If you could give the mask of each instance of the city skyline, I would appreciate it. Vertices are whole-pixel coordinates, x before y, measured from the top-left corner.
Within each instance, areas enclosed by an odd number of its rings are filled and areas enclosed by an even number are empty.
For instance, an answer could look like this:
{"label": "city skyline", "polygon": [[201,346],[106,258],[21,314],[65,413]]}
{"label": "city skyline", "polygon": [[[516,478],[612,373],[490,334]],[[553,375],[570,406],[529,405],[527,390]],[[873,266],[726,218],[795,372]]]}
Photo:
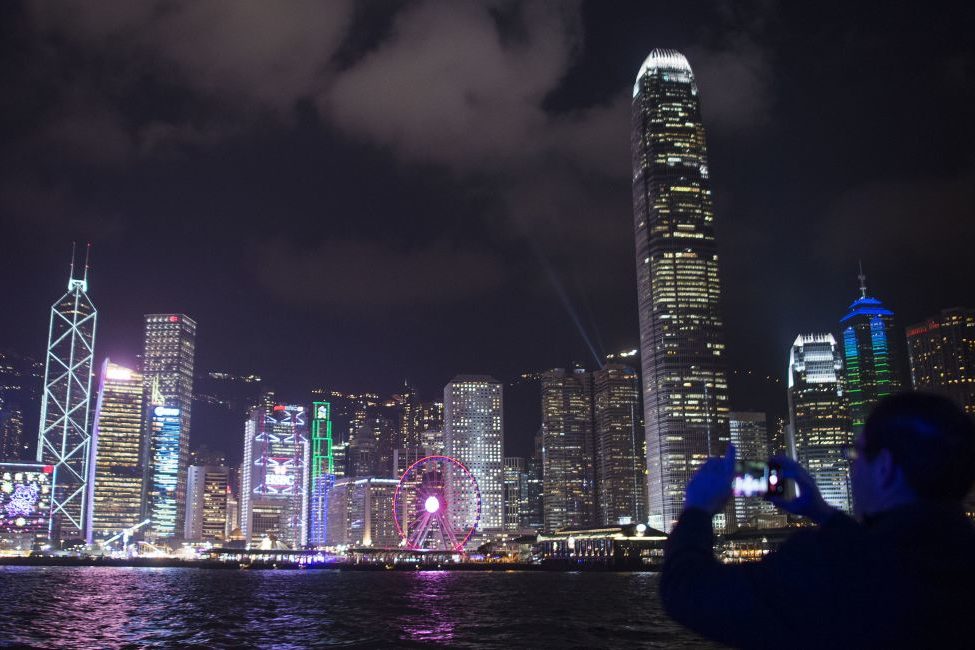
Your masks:
{"label": "city skyline", "polygon": [[[105,11],[81,6],[77,31],[14,3],[3,8],[5,55],[26,63],[0,70],[0,83],[15,89],[0,126],[8,144],[0,161],[0,217],[7,233],[0,269],[23,316],[0,323],[1,345],[39,359],[45,304],[61,283],[71,241],[93,242],[92,275],[103,330],[95,364],[105,355],[131,368],[139,349],[139,317],[150,312],[188,313],[199,321],[200,368],[261,375],[283,395],[317,383],[354,391],[394,392],[406,376],[428,397],[457,372],[484,372],[502,378],[593,359],[560,295],[559,286],[594,347],[609,352],[637,345],[626,118],[634,73],[653,46],[684,51],[699,77],[721,251],[724,310],[729,367],[782,377],[781,351],[799,331],[833,331],[862,257],[873,290],[906,324],[970,300],[971,260],[958,249],[969,236],[971,124],[962,110],[972,98],[962,24],[884,6],[884,29],[868,29],[874,9],[827,7],[812,17],[797,7],[568,6],[562,16],[534,5],[499,17],[480,7],[443,8],[435,21],[413,6],[341,20],[324,35],[312,13],[284,41],[305,43],[312,33],[325,44],[308,60],[327,61],[328,78],[278,77],[244,64],[225,77],[210,55],[192,56],[164,34],[133,28],[117,40]],[[409,111],[393,111],[394,102],[371,101],[367,112],[351,110],[349,96],[420,77],[438,81]],[[457,33],[485,36],[441,78],[413,54],[427,41],[437,61]],[[783,412],[785,400],[764,398],[765,385],[730,375],[732,408]],[[222,50],[237,63],[248,34],[230,32]],[[511,434],[525,454],[534,432],[527,425]],[[842,49],[820,35],[840,23]],[[198,18],[176,12],[174,34]],[[402,128],[403,142],[382,130],[384,123]],[[857,142],[857,156],[837,156],[851,140]],[[285,362],[299,353],[309,357],[301,369]],[[452,131],[460,118],[483,128]],[[895,145],[889,133],[919,134]],[[939,119],[917,122],[933,105]],[[327,43],[349,41],[338,56]],[[149,19],[134,10],[135,28]],[[489,111],[487,97],[506,108]],[[801,230],[808,238],[786,245]],[[358,192],[366,184],[383,192]]]}

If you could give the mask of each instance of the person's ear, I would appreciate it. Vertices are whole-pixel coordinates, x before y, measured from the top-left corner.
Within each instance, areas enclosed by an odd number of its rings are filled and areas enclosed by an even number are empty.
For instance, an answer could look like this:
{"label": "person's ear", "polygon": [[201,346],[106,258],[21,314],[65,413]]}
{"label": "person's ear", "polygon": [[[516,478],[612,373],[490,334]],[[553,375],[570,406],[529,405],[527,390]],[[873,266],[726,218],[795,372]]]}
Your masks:
{"label": "person's ear", "polygon": [[897,480],[897,469],[891,452],[887,449],[881,449],[872,463],[873,467],[874,478],[878,486],[887,489],[891,488]]}

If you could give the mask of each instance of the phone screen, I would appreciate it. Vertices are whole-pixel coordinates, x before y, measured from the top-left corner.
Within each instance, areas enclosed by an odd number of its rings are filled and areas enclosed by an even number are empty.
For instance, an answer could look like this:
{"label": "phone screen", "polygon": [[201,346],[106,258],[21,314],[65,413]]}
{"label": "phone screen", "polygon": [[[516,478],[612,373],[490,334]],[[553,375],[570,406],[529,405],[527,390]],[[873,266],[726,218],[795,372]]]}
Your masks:
{"label": "phone screen", "polygon": [[774,487],[778,482],[778,471],[773,474],[768,463],[761,461],[744,460],[736,462],[736,470],[733,485],[733,495],[737,497],[743,497],[764,496],[768,494],[770,487]]}
{"label": "phone screen", "polygon": [[749,460],[736,461],[736,471],[732,486],[734,497],[746,497],[776,495],[785,495],[785,482],[781,475],[781,468],[777,463]]}

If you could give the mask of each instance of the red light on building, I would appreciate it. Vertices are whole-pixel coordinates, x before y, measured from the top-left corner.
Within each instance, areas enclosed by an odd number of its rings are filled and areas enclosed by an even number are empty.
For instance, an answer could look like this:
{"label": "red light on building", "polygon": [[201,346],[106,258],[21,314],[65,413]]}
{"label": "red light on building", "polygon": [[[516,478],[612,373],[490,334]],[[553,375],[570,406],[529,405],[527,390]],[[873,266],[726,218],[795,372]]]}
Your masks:
{"label": "red light on building", "polygon": [[179,322],[179,316],[177,316],[173,315],[168,318],[169,322]]}
{"label": "red light on building", "polygon": [[54,466],[52,465],[45,465],[42,470],[43,473],[48,474],[52,474],[54,470]]}
{"label": "red light on building", "polygon": [[272,408],[274,412],[283,411],[286,409],[285,405],[276,405]]}
{"label": "red light on building", "polygon": [[907,329],[907,336],[909,337],[927,333],[932,330],[939,329],[941,325],[935,321],[930,321],[924,325],[923,325]]}

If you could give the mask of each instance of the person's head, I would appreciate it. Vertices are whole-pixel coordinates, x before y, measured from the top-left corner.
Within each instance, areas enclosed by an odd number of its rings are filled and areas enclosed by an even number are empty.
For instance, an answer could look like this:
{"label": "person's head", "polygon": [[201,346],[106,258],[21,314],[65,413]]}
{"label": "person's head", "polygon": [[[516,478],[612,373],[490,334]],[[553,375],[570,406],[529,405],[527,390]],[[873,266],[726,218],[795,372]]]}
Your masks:
{"label": "person's head", "polygon": [[958,503],[966,496],[975,481],[975,421],[947,398],[922,392],[905,392],[883,398],[870,414],[855,444],[857,452],[851,468],[854,508],[859,515],[873,515],[895,506],[919,500]]}

